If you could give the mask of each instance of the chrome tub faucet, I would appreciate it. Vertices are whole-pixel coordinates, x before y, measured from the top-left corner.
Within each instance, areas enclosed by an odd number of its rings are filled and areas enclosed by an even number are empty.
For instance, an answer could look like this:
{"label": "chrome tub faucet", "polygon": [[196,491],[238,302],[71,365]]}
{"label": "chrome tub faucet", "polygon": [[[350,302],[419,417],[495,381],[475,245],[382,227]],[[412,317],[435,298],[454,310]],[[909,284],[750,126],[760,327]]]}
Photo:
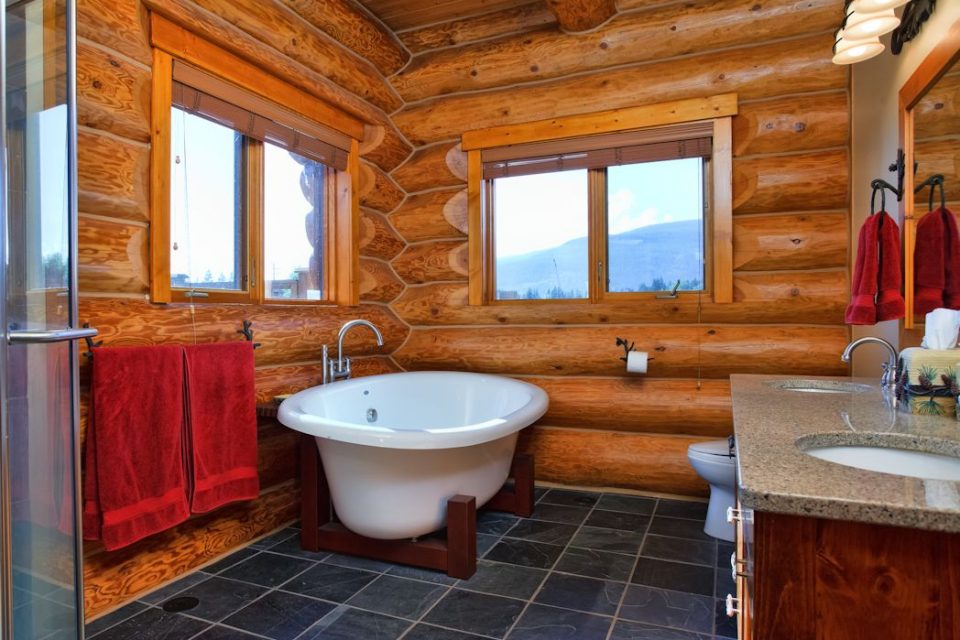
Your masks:
{"label": "chrome tub faucet", "polygon": [[379,347],[384,345],[383,337],[379,329],[370,321],[363,319],[355,319],[347,322],[340,328],[338,336],[337,353],[337,359],[330,359],[328,345],[324,344],[322,350],[323,384],[349,378],[351,377],[351,359],[343,356],[343,346],[344,338],[351,329],[358,326],[364,326],[368,328],[374,333]]}

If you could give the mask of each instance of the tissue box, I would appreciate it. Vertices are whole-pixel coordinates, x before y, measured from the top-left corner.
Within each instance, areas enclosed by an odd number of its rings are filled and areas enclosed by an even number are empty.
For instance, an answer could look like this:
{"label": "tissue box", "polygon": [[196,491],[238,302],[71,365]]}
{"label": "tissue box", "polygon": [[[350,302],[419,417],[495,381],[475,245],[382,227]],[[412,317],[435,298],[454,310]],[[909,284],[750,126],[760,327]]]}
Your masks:
{"label": "tissue box", "polygon": [[901,408],[917,414],[948,416],[957,416],[957,374],[960,361],[960,350],[937,350],[918,348],[909,348],[902,351],[899,358],[896,375],[896,395]]}

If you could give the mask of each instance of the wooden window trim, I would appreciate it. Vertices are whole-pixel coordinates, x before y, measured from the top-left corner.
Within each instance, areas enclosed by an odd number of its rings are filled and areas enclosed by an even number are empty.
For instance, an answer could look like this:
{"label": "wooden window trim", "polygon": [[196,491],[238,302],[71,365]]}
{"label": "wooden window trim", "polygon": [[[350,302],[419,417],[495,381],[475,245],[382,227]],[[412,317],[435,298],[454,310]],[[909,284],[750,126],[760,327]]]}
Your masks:
{"label": "wooden window trim", "polygon": [[[180,302],[242,302],[275,305],[329,305],[354,306],[359,304],[359,255],[355,247],[359,234],[359,142],[364,136],[364,123],[156,14],[150,13],[153,54],[151,108],[150,287],[151,301],[157,303]],[[173,95],[174,61],[182,61],[262,98],[281,105],[298,115],[341,133],[351,139],[346,171],[329,171],[325,205],[324,300],[288,300],[267,297],[263,267],[264,197],[261,180],[249,180],[246,192],[248,282],[246,290],[241,292],[197,289],[206,293],[206,297],[189,297],[170,286],[170,214],[171,110]],[[250,140],[246,176],[263,174],[262,142]]]}
{"label": "wooden window trim", "polygon": [[[468,300],[470,305],[517,304],[516,300],[494,300],[495,279],[493,257],[492,208],[484,192],[482,150],[510,145],[549,142],[560,139],[592,136],[706,120],[712,123],[713,147],[709,165],[710,187],[705,196],[709,199],[710,211],[705,232],[705,253],[711,256],[706,267],[707,281],[704,292],[680,292],[679,299],[709,295],[715,303],[731,303],[733,299],[732,186],[732,117],[738,113],[737,94],[725,94],[711,97],[683,100],[471,131],[463,134],[461,144],[467,155],[468,177],[468,231],[469,275]],[[655,293],[605,293],[606,286],[599,287],[597,261],[604,252],[600,246],[606,233],[598,233],[602,216],[592,216],[589,249],[590,298],[579,300],[558,300],[522,301],[523,304],[592,303],[627,300],[672,303],[677,299],[658,300]]]}

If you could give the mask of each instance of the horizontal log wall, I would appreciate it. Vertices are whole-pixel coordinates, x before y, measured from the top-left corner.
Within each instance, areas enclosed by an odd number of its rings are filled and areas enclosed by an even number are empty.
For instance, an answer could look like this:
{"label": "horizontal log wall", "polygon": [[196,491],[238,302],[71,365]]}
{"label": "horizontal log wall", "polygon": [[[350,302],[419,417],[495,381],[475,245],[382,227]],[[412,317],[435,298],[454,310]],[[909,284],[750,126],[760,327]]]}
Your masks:
{"label": "horizontal log wall", "polygon": [[[175,0],[152,3],[172,18],[236,54],[252,60],[317,97],[346,110],[369,124],[361,170],[360,273],[361,306],[352,308],[268,305],[154,305],[149,303],[150,141],[151,58],[147,30],[147,10],[138,0],[81,0],[78,7],[79,233],[80,320],[98,328],[105,346],[227,341],[243,339],[237,333],[244,319],[252,321],[256,339],[256,389],[258,403],[320,383],[320,345],[334,342],[341,323],[356,317],[368,318],[381,328],[388,344],[380,351],[369,334],[357,332],[345,344],[354,361],[353,375],[371,375],[400,369],[388,355],[404,341],[410,329],[385,305],[401,293],[405,285],[388,262],[404,250],[405,243],[386,217],[407,195],[384,171],[402,164],[411,151],[384,113],[399,106],[399,98],[382,74],[397,70],[409,54],[378,23],[348,0],[331,3],[321,16],[312,4],[288,0],[225,2],[218,0]],[[196,518],[116,552],[105,552],[98,543],[85,545],[85,596],[87,617],[95,617],[294,519],[297,513],[296,433],[271,420],[261,420],[259,435],[261,497]],[[363,59],[366,52],[347,50],[357,39],[378,33],[395,48],[374,59]],[[85,358],[82,363],[81,430],[86,433],[89,370]]]}
{"label": "horizontal log wall", "polygon": [[[392,120],[418,149],[390,175],[409,196],[386,217],[407,246],[390,259],[395,273],[407,286],[390,307],[414,329],[393,358],[406,369],[463,369],[516,376],[542,386],[552,398],[549,412],[521,441],[521,447],[537,454],[539,478],[568,484],[608,486],[705,496],[706,488],[686,461],[686,447],[694,441],[725,436],[731,432],[730,373],[846,374],[838,355],[850,336],[842,317],[849,294],[849,105],[847,69],[830,64],[830,45],[842,4],[840,0],[750,2],[746,0],[621,0],[619,15],[585,34],[563,34],[540,3],[399,33],[414,57],[391,81],[406,104]],[[481,307],[468,306],[465,161],[457,145],[464,130],[724,93],[737,92],[741,108],[733,123],[734,303],[714,304],[710,297],[596,304],[503,302]],[[627,338],[652,356],[647,377],[625,375],[615,337]]]}

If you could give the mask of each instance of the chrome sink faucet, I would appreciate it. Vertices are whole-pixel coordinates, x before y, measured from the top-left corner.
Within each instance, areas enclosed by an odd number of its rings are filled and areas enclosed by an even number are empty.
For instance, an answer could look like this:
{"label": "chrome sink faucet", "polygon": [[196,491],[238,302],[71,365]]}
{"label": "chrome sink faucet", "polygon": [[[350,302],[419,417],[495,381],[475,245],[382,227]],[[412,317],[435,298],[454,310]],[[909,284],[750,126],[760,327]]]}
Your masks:
{"label": "chrome sink faucet", "polygon": [[378,346],[382,347],[384,343],[380,330],[372,323],[364,319],[355,319],[347,322],[340,328],[338,336],[337,356],[336,360],[329,358],[329,347],[324,343],[322,350],[323,384],[343,379],[348,379],[351,375],[351,359],[343,357],[343,345],[344,339],[348,332],[355,327],[360,326],[368,327],[375,335]]}
{"label": "chrome sink faucet", "polygon": [[852,360],[852,356],[855,349],[860,346],[867,343],[876,343],[885,347],[889,354],[888,361],[882,365],[881,387],[886,388],[896,385],[896,372],[898,353],[896,349],[887,341],[878,337],[866,336],[850,342],[845,348],[841,356],[841,361],[849,364]]}

